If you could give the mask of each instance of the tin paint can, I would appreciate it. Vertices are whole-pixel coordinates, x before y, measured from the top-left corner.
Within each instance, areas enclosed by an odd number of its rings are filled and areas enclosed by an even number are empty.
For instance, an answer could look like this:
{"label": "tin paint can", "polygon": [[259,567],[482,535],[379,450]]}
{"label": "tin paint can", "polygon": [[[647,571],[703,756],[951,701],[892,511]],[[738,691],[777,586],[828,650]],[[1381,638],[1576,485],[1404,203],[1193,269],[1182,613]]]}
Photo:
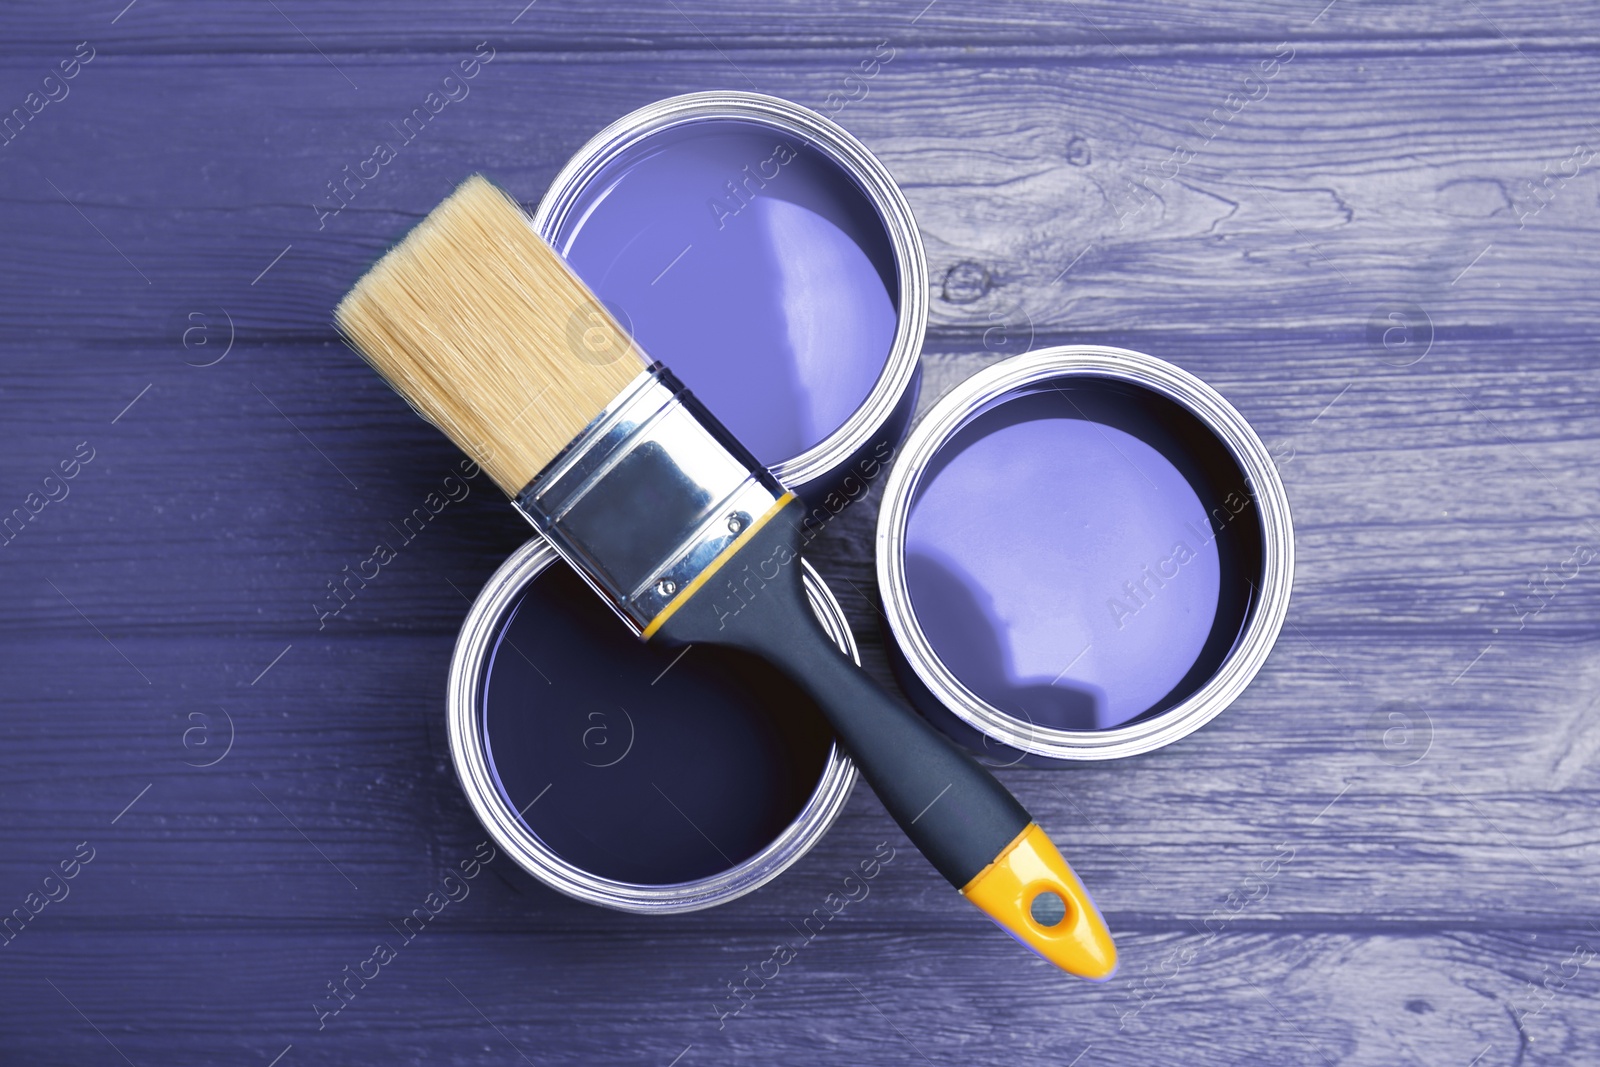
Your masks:
{"label": "tin paint can", "polygon": [[886,169],[862,144],[830,120],[797,104],[753,92],[715,91],[672,97],[637,110],[603,129],[561,169],[534,214],[535,226],[639,341],[645,352],[666,364],[786,486],[801,496],[820,499],[864,463],[882,461],[902,438],[914,407],[929,300],[925,254],[907,202]]}
{"label": "tin paint can", "polygon": [[1182,369],[1142,353],[1100,346],[1067,346],[1019,355],[979,371],[939,401],[912,432],[888,477],[877,530],[877,568],[894,665],[912,701],[951,735],[1002,763],[1111,759],[1150,751],[1187,735],[1226,709],[1260,670],[1285,618],[1292,583],[1293,535],[1286,493],[1268,452],[1244,418],[1214,390]]}
{"label": "tin paint can", "polygon": [[[826,833],[849,796],[857,771],[835,743],[820,711],[787,686],[773,685],[769,666],[709,648],[661,649],[635,639],[543,539],[533,539],[512,555],[479,592],[456,642],[448,686],[449,739],[459,781],[476,814],[503,851],[544,883],[579,900],[625,911],[663,914],[708,908],[754,891],[799,859]],[[807,566],[803,581],[811,606],[841,650],[860,661],[842,609],[818,575]]]}

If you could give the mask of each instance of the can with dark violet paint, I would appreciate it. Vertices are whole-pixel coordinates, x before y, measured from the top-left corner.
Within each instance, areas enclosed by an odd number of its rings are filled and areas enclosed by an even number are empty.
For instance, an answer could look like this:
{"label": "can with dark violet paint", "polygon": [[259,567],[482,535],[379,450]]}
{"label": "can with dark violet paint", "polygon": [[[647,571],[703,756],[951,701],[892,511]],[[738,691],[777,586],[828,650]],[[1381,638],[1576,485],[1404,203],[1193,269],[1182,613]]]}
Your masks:
{"label": "can with dark violet paint", "polygon": [[895,667],[913,702],[955,737],[1003,762],[1110,759],[1150,751],[1194,731],[1235,700],[1264,663],[1285,618],[1293,573],[1293,536],[1286,494],[1268,452],[1244,418],[1211,387],[1171,364],[1135,351],[1070,345],[1020,355],[983,369],[942,398],[912,432],[887,480],[877,531],[877,570]]}
{"label": "can with dark violet paint", "polygon": [[[771,667],[737,654],[701,647],[661,649],[636,639],[541,538],[515,552],[481,590],[458,636],[449,679],[448,733],[457,773],[471,806],[499,846],[527,871],[571,897],[616,909],[647,913],[685,912],[724,903],[762,886],[804,855],[827,831],[848,798],[857,774],[814,705],[774,679]],[[844,653],[859,658],[840,606],[815,572],[806,566],[804,583],[813,610]]]}

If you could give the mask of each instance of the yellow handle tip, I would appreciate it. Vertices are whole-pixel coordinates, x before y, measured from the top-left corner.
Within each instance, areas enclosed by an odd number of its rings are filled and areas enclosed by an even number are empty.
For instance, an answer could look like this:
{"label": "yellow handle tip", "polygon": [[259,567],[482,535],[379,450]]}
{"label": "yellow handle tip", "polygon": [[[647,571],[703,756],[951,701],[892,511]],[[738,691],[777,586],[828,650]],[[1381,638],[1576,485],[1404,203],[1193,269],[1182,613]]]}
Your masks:
{"label": "yellow handle tip", "polygon": [[[962,890],[962,894],[1025,945],[1066,972],[1096,981],[1110,979],[1117,965],[1117,952],[1109,931],[1088,892],[1042,829],[1032,823]],[[1045,894],[1055,894],[1064,906],[1064,913],[1058,921],[1047,926],[1034,917],[1035,900]]]}

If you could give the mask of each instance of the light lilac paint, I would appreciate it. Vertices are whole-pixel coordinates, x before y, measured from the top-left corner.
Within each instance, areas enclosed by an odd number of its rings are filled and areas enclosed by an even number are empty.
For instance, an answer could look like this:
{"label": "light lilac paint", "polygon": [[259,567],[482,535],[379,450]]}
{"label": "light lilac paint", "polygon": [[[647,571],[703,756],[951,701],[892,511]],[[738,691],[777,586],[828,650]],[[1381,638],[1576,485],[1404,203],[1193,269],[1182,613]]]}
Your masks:
{"label": "light lilac paint", "polygon": [[1084,415],[1084,406],[1067,393],[1045,393],[1003,404],[979,417],[941,450],[910,512],[906,545],[907,579],[916,616],[936,653],[970,690],[1018,719],[1061,729],[1104,729],[1136,718],[1166,696],[1195,666],[1219,617],[1222,566],[1208,511],[1211,501],[1142,432],[1136,420],[1112,425]]}
{"label": "light lilac paint", "polygon": [[650,357],[664,361],[760,460],[769,465],[794,457],[824,439],[862,405],[884,366],[897,326],[895,265],[883,222],[857,185],[829,159],[797,137],[748,122],[710,119],[655,133],[611,162],[587,185],[554,243],[574,268],[631,331]]}

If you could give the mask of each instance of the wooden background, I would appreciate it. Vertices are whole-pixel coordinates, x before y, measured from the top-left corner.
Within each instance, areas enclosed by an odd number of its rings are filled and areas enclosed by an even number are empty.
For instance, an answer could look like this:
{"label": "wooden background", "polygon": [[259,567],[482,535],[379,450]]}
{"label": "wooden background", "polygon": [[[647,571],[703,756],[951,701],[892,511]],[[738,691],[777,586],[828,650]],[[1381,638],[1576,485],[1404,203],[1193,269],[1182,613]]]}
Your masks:
{"label": "wooden background", "polygon": [[[1600,257],[1600,8],[1593,3],[1128,0],[661,2],[264,0],[237,4],[98,0],[8,4],[0,31],[0,115],[87,41],[96,57],[0,151],[0,515],[11,512],[84,442],[95,458],[0,551],[6,606],[0,617],[0,913],[20,906],[82,841],[95,857],[0,953],[0,1062],[36,1064],[1080,1064],[1600,1064],[1600,709],[1600,388],[1595,355]],[[527,529],[485,490],[450,508],[321,633],[312,603],[448,473],[454,454],[332,337],[329,309],[372,256],[471,169],[486,169],[531,203],[580,143],[620,114],[674,92],[751,86],[839,114],[903,184],[927,242],[934,291],[923,404],[979,366],[1042,344],[1097,341],[1147,350],[1202,375],[1245,413],[1276,453],[1295,512],[1299,565],[1288,625],[1261,677],[1221,719],[1165,751],[1110,764],[1003,772],[1092,886],[1122,944],[1122,971],[1103,987],[1064,979],[1016,950],[916,857],[864,787],[824,843],[769,888],[711,913],[649,920],[585,907],[547,890],[502,858],[320,1032],[313,1003],[484,837],[454,782],[442,723],[447,656],[469,598]],[[882,840],[901,857],[745,1009],[719,1029],[716,1005]],[[496,57],[345,210],[320,222],[313,202],[485,40]],[[845,602],[872,669],[886,673],[874,614],[870,498],[839,520],[814,560]],[[883,42],[894,55],[863,87],[843,80]],[[1246,83],[1275,54],[1276,77]]]}

